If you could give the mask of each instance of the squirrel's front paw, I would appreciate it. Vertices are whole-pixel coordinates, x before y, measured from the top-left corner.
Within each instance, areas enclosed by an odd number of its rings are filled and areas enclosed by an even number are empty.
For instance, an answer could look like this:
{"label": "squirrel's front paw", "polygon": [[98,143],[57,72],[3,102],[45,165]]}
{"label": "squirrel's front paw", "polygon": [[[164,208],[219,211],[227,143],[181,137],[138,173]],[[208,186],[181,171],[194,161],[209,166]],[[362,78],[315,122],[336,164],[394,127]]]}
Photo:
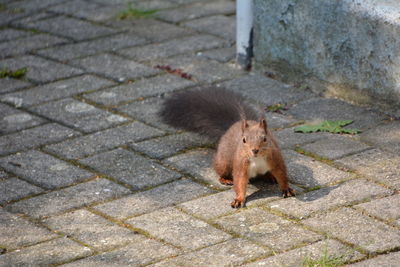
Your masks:
{"label": "squirrel's front paw", "polygon": [[295,193],[293,189],[289,188],[288,188],[284,190],[282,190],[283,197],[285,198],[293,196],[295,196]]}
{"label": "squirrel's front paw", "polygon": [[234,208],[241,208],[245,207],[245,199],[243,199],[235,198],[233,202],[232,200],[231,207]]}

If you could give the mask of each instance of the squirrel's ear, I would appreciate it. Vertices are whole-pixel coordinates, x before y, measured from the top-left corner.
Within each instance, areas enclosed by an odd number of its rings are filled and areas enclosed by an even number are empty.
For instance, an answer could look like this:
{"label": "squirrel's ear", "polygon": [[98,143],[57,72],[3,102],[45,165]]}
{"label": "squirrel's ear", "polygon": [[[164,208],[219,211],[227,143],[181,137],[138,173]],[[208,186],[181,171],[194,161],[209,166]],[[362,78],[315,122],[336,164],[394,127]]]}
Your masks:
{"label": "squirrel's ear", "polygon": [[262,127],[266,133],[267,131],[267,123],[265,118],[262,118],[260,121],[260,127]]}
{"label": "squirrel's ear", "polygon": [[250,127],[249,126],[246,120],[243,120],[242,123],[242,131],[244,132],[246,128]]}

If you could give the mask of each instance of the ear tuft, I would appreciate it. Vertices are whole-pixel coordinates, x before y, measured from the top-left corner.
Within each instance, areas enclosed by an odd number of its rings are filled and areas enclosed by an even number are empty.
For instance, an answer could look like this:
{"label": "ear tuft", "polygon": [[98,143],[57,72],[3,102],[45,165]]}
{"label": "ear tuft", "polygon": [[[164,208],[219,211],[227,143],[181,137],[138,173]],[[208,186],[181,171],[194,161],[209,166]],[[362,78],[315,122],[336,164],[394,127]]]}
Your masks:
{"label": "ear tuft", "polygon": [[242,123],[242,131],[244,132],[246,128],[250,127],[249,126],[246,120],[243,120]]}
{"label": "ear tuft", "polygon": [[267,131],[267,123],[265,118],[264,118],[260,120],[260,127],[262,127],[266,133]]}

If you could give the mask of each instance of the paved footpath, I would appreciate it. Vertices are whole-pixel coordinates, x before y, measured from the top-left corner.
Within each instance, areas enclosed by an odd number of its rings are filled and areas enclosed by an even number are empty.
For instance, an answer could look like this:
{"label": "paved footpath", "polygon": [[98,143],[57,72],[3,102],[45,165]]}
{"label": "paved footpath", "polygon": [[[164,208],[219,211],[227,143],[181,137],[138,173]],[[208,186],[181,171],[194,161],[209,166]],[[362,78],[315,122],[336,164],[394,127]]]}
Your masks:
{"label": "paved footpath", "polygon": [[[255,72],[247,73],[234,68],[234,46],[235,2],[228,0],[215,1],[185,0],[137,0],[130,11],[157,10],[144,18],[117,19],[128,7],[125,0],[0,0],[0,68],[13,70],[27,68],[23,78],[0,78],[0,237],[0,266],[131,266],[144,265],[167,266],[301,266],[305,260],[329,258],[354,266],[398,266],[400,259],[400,121],[376,110],[359,107],[336,99],[323,98],[309,91],[282,83]],[[245,95],[252,104],[265,106],[287,103],[289,109],[267,113],[269,127],[274,129],[288,164],[291,182],[298,194],[295,198],[281,199],[276,185],[255,180],[250,187],[247,208],[235,210],[228,206],[233,197],[232,189],[219,185],[210,164],[214,147],[210,141],[190,133],[177,131],[160,122],[156,114],[164,97],[176,91],[210,84],[227,87]],[[304,121],[323,120],[355,120],[351,127],[361,129],[362,133],[354,136],[323,133],[295,133],[293,128]]]}

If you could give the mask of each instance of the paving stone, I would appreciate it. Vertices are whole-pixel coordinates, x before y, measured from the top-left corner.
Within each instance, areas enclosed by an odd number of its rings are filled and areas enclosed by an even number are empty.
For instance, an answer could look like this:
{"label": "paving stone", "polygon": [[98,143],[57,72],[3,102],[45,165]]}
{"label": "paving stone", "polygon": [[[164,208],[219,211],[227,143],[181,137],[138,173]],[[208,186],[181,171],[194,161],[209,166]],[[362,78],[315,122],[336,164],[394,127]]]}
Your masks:
{"label": "paving stone", "polygon": [[353,177],[353,175],[349,173],[339,170],[328,165],[324,163],[317,161],[314,159],[300,154],[290,150],[286,150],[283,152],[286,163],[288,169],[289,179],[291,182],[308,187],[313,187],[326,185],[349,179]]}
{"label": "paving stone", "polygon": [[227,216],[217,219],[216,223],[225,229],[255,241],[266,245],[276,251],[281,251],[290,249],[304,243],[311,243],[319,240],[323,237],[315,233],[307,230],[291,222],[257,208],[251,208],[236,213],[232,215]]}
{"label": "paving stone", "polygon": [[393,191],[364,180],[359,179],[349,181],[342,184],[324,188],[306,193],[295,198],[288,198],[272,202],[268,204],[271,208],[290,215],[301,219],[307,217],[316,212],[327,210],[340,205],[349,205],[355,202],[386,196],[392,193]]}
{"label": "paving stone", "polygon": [[384,150],[386,150],[395,154],[400,155],[400,119],[389,123],[381,125],[366,132],[361,135],[361,140],[378,147]]}
{"label": "paving stone", "polygon": [[231,236],[226,233],[219,230],[204,222],[191,217],[173,208],[167,208],[162,210],[136,217],[126,222],[134,227],[142,229],[150,233],[150,235],[160,238],[176,246],[181,247],[185,250],[193,250],[219,243],[226,240],[231,239]]}
{"label": "paving stone", "polygon": [[218,175],[215,172],[212,166],[212,160],[214,151],[210,149],[196,149],[179,155],[168,158],[164,160],[165,163],[171,165],[184,172],[189,174],[199,180],[207,183],[212,185],[213,187],[225,189],[230,187],[228,187],[220,184]]}
{"label": "paving stone", "polygon": [[0,61],[0,68],[8,68],[12,70],[23,68],[27,68],[27,73],[26,71],[25,77],[29,80],[40,83],[48,82],[77,75],[82,74],[83,71],[77,68],[55,62],[48,60],[35,56],[26,55],[21,57],[5,59]]}
{"label": "paving stone", "polygon": [[163,10],[156,13],[155,16],[163,20],[175,23],[181,22],[181,21],[194,19],[199,17],[208,16],[216,14],[233,14],[235,11],[235,4],[230,1],[225,1],[217,0],[219,1],[214,1],[206,3],[201,3],[203,2],[193,4],[188,6],[184,6],[167,10]]}
{"label": "paving stone", "polygon": [[203,58],[196,56],[182,56],[175,56],[170,58],[154,60],[151,65],[167,65],[174,69],[182,69],[182,71],[192,76],[193,80],[196,82],[208,83],[212,83],[228,79],[232,79],[241,75],[245,73],[232,65],[222,64],[216,61]]}
{"label": "paving stone", "polygon": [[81,163],[90,167],[119,181],[130,185],[136,190],[138,190],[172,181],[180,177],[181,175],[173,171],[168,169],[154,161],[145,158],[135,153],[122,149],[117,149],[111,151],[102,153],[79,161],[82,162]]}
{"label": "paving stone", "polygon": [[178,153],[192,148],[205,146],[209,145],[211,141],[208,139],[199,135],[190,133],[181,133],[183,134],[171,135],[167,136],[132,144],[129,146],[136,150],[146,154],[153,158],[162,159],[174,155]]}
{"label": "paving stone", "polygon": [[10,24],[12,27],[21,28],[25,28],[25,25],[30,23],[44,19],[51,18],[55,16],[53,13],[46,12],[45,10],[40,11],[36,11],[33,13],[25,10],[25,16],[20,16],[22,17],[11,21]]}
{"label": "paving stone", "polygon": [[373,200],[370,202],[359,204],[354,207],[359,208],[376,217],[386,220],[390,222],[396,222],[396,220],[400,219],[400,209],[398,208],[400,205],[400,194],[395,195],[384,198]]}
{"label": "paving stone", "polygon": [[92,203],[123,196],[131,191],[126,188],[104,179],[97,179],[92,181],[80,184],[57,191],[55,191],[28,199],[17,202],[8,206],[8,207],[12,212],[23,213],[35,218],[43,217],[69,210],[74,208],[78,208]]}
{"label": "paving stone", "polygon": [[76,159],[84,157],[120,146],[132,142],[140,141],[140,140],[154,137],[162,135],[163,132],[139,122],[134,122],[127,125],[109,129],[81,137],[65,141],[58,144],[51,145],[46,147],[45,150],[69,159]]}
{"label": "paving stone", "polygon": [[59,264],[90,255],[92,250],[66,238],[60,238],[33,246],[2,255],[0,258],[0,265],[5,266],[47,266]]}
{"label": "paving stone", "polygon": [[17,178],[13,177],[13,178],[6,179],[4,180],[0,179],[0,204],[4,205],[11,201],[13,201],[26,197],[37,194],[43,192],[43,189],[37,187]]}
{"label": "paving stone", "polygon": [[235,59],[236,53],[235,47],[229,47],[225,48],[220,48],[212,49],[205,51],[197,53],[198,56],[204,57],[215,60],[222,63],[225,63],[234,59]]}
{"label": "paving stone", "polygon": [[160,260],[165,258],[174,256],[180,253],[179,250],[170,246],[162,244],[154,240],[145,238],[140,235],[135,235],[136,240],[129,245],[123,248],[83,259],[66,264],[65,267],[77,266],[86,267],[104,267],[135,266],[143,266]]}
{"label": "paving stone", "polygon": [[362,248],[369,253],[373,253],[380,252],[392,249],[400,245],[400,233],[397,229],[369,217],[364,216],[349,208],[342,208],[342,209],[326,214],[321,214],[303,221],[303,223],[318,230],[326,232],[331,235],[344,241]]}
{"label": "paving stone", "polygon": [[0,155],[3,155],[32,148],[60,141],[66,138],[74,136],[79,135],[79,133],[70,129],[55,123],[51,123],[24,130],[17,133],[0,136]]}
{"label": "paving stone", "polygon": [[36,150],[30,150],[30,151],[19,153],[6,157],[0,158],[0,166],[6,170],[13,173],[34,184],[47,189],[53,189],[66,186],[89,179],[95,176],[93,173],[74,166],[68,163]]}
{"label": "paving stone", "polygon": [[8,8],[2,12],[0,12],[0,25],[1,27],[5,27],[9,25],[10,22],[17,19],[25,16],[26,14],[27,13],[19,12],[14,12],[14,10]]}
{"label": "paving stone", "polygon": [[19,55],[38,49],[52,46],[68,42],[67,39],[57,37],[46,34],[36,34],[32,36],[27,36],[27,37],[9,41],[7,42],[0,43],[0,58],[4,58],[12,56]]}
{"label": "paving stone", "polygon": [[351,267],[373,267],[377,266],[384,267],[390,267],[397,266],[399,262],[400,258],[400,252],[395,252],[387,254],[378,256],[374,258],[364,261],[363,261],[353,264],[347,266]]}
{"label": "paving stone", "polygon": [[145,77],[154,75],[161,72],[161,71],[154,68],[151,68],[128,59],[110,54],[105,53],[98,55],[92,56],[81,59],[77,59],[72,61],[73,64],[78,65],[84,68],[88,71],[100,74],[122,82],[123,81]]}
{"label": "paving stone", "polygon": [[73,39],[79,41],[112,34],[117,32],[111,28],[90,23],[90,22],[69,17],[62,16],[55,17],[37,21],[35,21],[24,25],[28,28],[50,33]]}
{"label": "paving stone", "polygon": [[357,260],[362,258],[364,256],[362,254],[347,246],[342,244],[336,240],[328,239],[303,247],[295,249],[284,253],[275,255],[271,257],[258,261],[244,265],[244,266],[248,267],[265,266],[285,266],[292,267],[296,266],[300,267],[305,265],[303,263],[306,258],[318,261],[327,254],[329,257],[340,260],[341,262],[352,261]]}
{"label": "paving stone", "polygon": [[64,234],[70,236],[87,244],[98,250],[102,251],[124,245],[137,240],[136,236],[137,233],[117,225],[116,224],[105,219],[86,210],[81,209],[73,212],[53,217],[46,220],[44,222],[50,229]]}
{"label": "paving stone", "polygon": [[[206,220],[213,219],[220,216],[235,212],[230,205],[235,195],[234,190],[228,190],[219,193],[200,198],[177,205],[184,211],[194,215],[199,218],[202,218]],[[257,190],[254,186],[249,185],[247,192],[247,196],[254,194]],[[250,204],[249,202],[246,204]]]}
{"label": "paving stone", "polygon": [[221,15],[216,15],[214,16],[210,16],[203,18],[192,20],[183,24],[185,26],[193,29],[197,31],[207,33],[221,37],[229,41],[233,44],[236,38],[236,21],[235,17],[229,17]]}
{"label": "paving stone", "polygon": [[171,132],[176,132],[177,130],[162,122],[161,118],[158,115],[158,113],[162,104],[164,97],[160,96],[157,97],[149,98],[142,101],[138,101],[118,107],[117,110],[126,114],[130,116],[135,119],[142,121],[157,128]]}
{"label": "paving stone", "polygon": [[356,139],[348,136],[333,135],[328,137],[306,145],[302,146],[302,148],[309,152],[316,154],[325,158],[331,159],[335,159],[343,157],[349,154],[354,154],[368,149],[372,147],[360,142]]}
{"label": "paving stone", "polygon": [[163,208],[206,195],[215,192],[205,187],[186,179],[184,179],[154,188],[147,191],[137,193],[111,202],[96,206],[94,208],[112,217],[119,219],[126,219],[126,218],[151,212],[161,208]]}
{"label": "paving stone", "polygon": [[399,156],[394,154],[388,153],[378,149],[372,149],[366,151],[337,160],[336,162],[356,171],[358,173],[364,176],[375,180],[381,183],[383,183],[396,189],[400,189],[400,169],[398,168],[400,160]]}
{"label": "paving stone", "polygon": [[84,132],[89,133],[101,130],[127,122],[127,118],[121,116],[102,109],[96,108],[95,106],[70,98],[60,100],[29,108],[31,111],[51,120],[61,122],[70,127]]}
{"label": "paving stone", "polygon": [[266,77],[260,74],[248,74],[235,79],[230,80],[222,83],[219,85],[221,86],[237,92],[257,102],[267,106],[278,104],[291,104],[296,103],[303,100],[308,99],[314,95],[310,92],[298,89],[291,86],[272,79]]}
{"label": "paving stone", "polygon": [[[140,36],[154,43],[162,42],[168,40],[186,36],[194,33],[192,30],[175,25],[167,23],[152,19],[141,19],[139,20],[114,20],[106,22],[111,26],[121,29],[127,30],[132,33]],[[146,0],[144,3],[150,2]],[[161,2],[165,2],[164,0]]]}
{"label": "paving stone", "polygon": [[62,61],[67,61],[73,59],[96,54],[100,52],[115,51],[121,48],[145,44],[147,41],[143,38],[139,36],[132,34],[122,33],[124,34],[119,34],[88,41],[64,45],[46,49],[42,49],[36,52],[36,54]]}
{"label": "paving stone", "polygon": [[226,43],[221,39],[210,35],[195,35],[177,39],[173,39],[162,43],[158,43],[137,47],[127,48],[119,50],[118,49],[118,53],[122,55],[140,62],[153,60],[159,58],[164,58],[186,53],[191,52],[219,47]]}
{"label": "paving stone", "polygon": [[6,173],[3,169],[0,168],[0,181],[6,179],[10,178],[10,175]]}
{"label": "paving stone", "polygon": [[294,124],[298,121],[288,116],[274,112],[266,112],[264,116],[266,118],[268,127],[271,129],[279,129],[284,128],[290,126]]}
{"label": "paving stone", "polygon": [[51,0],[24,0],[20,1],[14,1],[6,6],[9,8],[14,9],[20,9],[32,12],[33,11],[38,11],[38,10],[46,8],[56,4],[58,4]]}
{"label": "paving stone", "polygon": [[7,93],[11,92],[28,87],[32,84],[29,82],[17,79],[6,77],[8,78],[4,78],[0,79],[0,94]]}
{"label": "paving stone", "polygon": [[294,127],[290,127],[292,128],[288,128],[281,130],[277,131],[273,133],[278,142],[279,145],[281,149],[294,148],[300,145],[317,141],[319,140],[328,138],[334,134],[326,133],[299,133],[294,131]]}
{"label": "paving stone", "polygon": [[0,112],[2,116],[0,120],[0,134],[5,134],[17,131],[36,126],[43,124],[47,121],[46,120],[26,112],[21,111],[0,103]]}
{"label": "paving stone", "polygon": [[0,30],[0,42],[3,42],[12,40],[29,36],[34,34],[32,32],[20,30],[10,28],[7,28]]}
{"label": "paving stone", "polygon": [[271,253],[271,252],[246,240],[238,238],[239,239],[234,239],[196,251],[170,259],[161,262],[153,265],[154,266],[203,266],[236,266],[242,263]]}
{"label": "paving stone", "polygon": [[124,102],[139,99],[145,97],[153,96],[173,91],[178,89],[182,89],[195,84],[192,81],[178,77],[179,76],[172,75],[166,74],[168,75],[162,75],[146,79],[141,79],[132,83],[125,84],[110,88],[85,95],[84,97],[91,100],[104,105],[110,106],[119,105]]}
{"label": "paving stone", "polygon": [[177,3],[173,3],[175,2],[171,0],[136,0],[132,1],[132,3],[135,8],[143,10],[157,10],[171,8],[177,6]]}
{"label": "paving stone", "polygon": [[382,122],[386,117],[386,116],[364,108],[349,104],[343,101],[337,99],[317,98],[312,98],[298,104],[294,107],[290,108],[288,112],[299,119],[311,120],[352,120],[354,121],[351,125],[344,127],[365,130],[373,127]]}
{"label": "paving stone", "polygon": [[49,11],[54,12],[60,14],[64,14],[84,19],[97,22],[106,20],[111,19],[117,16],[118,12],[120,11],[118,7],[111,8],[110,6],[105,6],[92,2],[87,2],[79,0],[72,1],[68,1],[58,5],[48,8]]}
{"label": "paving stone", "polygon": [[7,94],[1,97],[0,99],[5,102],[17,106],[21,106],[26,107],[46,102],[76,95],[85,92],[103,88],[109,86],[113,85],[114,83],[108,80],[94,76],[90,75],[81,75],[83,76],[75,77],[35,87],[28,90]]}
{"label": "paving stone", "polygon": [[[1,247],[9,250],[14,250],[20,247],[32,245],[41,242],[55,238],[57,235],[44,228],[36,226],[36,225],[14,214],[8,212],[1,208],[0,209],[0,232],[2,233],[0,236],[0,241]],[[2,261],[2,256],[0,254],[0,265]]]}

